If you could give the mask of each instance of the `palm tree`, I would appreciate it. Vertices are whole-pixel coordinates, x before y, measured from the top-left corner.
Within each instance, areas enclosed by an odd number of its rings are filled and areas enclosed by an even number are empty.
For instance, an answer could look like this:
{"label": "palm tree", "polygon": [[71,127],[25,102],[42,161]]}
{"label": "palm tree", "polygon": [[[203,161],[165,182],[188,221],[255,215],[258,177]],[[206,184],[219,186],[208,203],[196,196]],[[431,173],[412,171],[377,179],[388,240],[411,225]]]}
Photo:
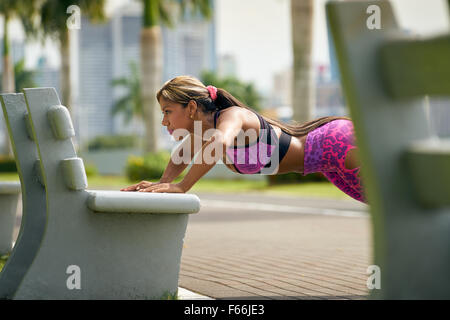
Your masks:
{"label": "palm tree", "polygon": [[82,15],[93,22],[101,22],[105,21],[105,15],[104,8],[105,0],[43,0],[44,2],[41,7],[40,11],[42,34],[42,39],[48,35],[59,42],[59,46],[61,58],[61,81],[62,101],[71,111],[73,107],[72,100],[71,82],[70,49],[70,35],[67,23],[69,16],[67,10],[70,6],[75,5],[79,7]]}
{"label": "palm tree", "polygon": [[[33,34],[33,30],[32,26],[34,17],[35,19],[37,0],[0,0],[0,13],[3,17],[3,29],[4,33],[3,38],[3,49],[2,56],[3,60],[2,85],[2,92],[8,93],[12,93],[16,91],[13,60],[11,55],[11,51],[9,35],[9,22],[15,18],[19,18],[21,21],[27,36]],[[6,152],[8,155],[12,155],[12,150],[8,139],[7,138],[6,147]]]}
{"label": "palm tree", "polygon": [[[14,78],[15,82],[14,85],[16,89],[17,93],[18,92],[22,91],[23,88],[31,88],[36,86],[34,79],[35,72],[31,70],[26,70],[25,67],[25,59],[22,59],[15,63],[14,68]],[[0,82],[0,91],[3,91],[3,84],[4,83]]]}
{"label": "palm tree", "polygon": [[293,68],[293,112],[293,119],[299,122],[309,121],[312,117],[314,104],[314,88],[312,64],[312,34],[313,26],[313,0],[291,0],[291,20],[292,32],[293,54],[294,65]]}
{"label": "palm tree", "polygon": [[15,92],[14,83],[14,78],[12,56],[11,58],[8,30],[8,25],[12,15],[16,12],[16,4],[18,3],[13,0],[8,0],[0,2],[0,12],[4,19],[3,21],[4,25],[3,50],[2,54],[3,58],[3,63],[2,86],[3,92]]}
{"label": "palm tree", "polygon": [[159,132],[159,109],[155,98],[155,94],[161,85],[162,79],[163,56],[162,55],[162,39],[160,25],[164,25],[172,29],[174,25],[170,12],[179,11],[182,17],[188,10],[193,14],[199,14],[209,20],[212,17],[211,0],[142,0],[143,4],[143,25],[140,38],[141,46],[141,86],[142,103],[146,136],[144,148],[145,152],[155,152],[159,150],[158,142]]}
{"label": "palm tree", "polygon": [[3,16],[3,28],[4,32],[3,41],[3,50],[2,54],[3,58],[3,71],[2,78],[3,92],[15,92],[14,68],[10,49],[9,30],[9,23],[12,19],[19,18],[21,21],[27,36],[33,33],[33,29],[31,26],[36,15],[37,1],[35,0],[0,0],[0,15]]}
{"label": "palm tree", "polygon": [[130,69],[130,75],[127,77],[123,77],[115,79],[111,82],[112,86],[118,86],[123,88],[126,92],[123,96],[114,103],[112,110],[113,115],[119,114],[123,114],[125,118],[125,122],[128,123],[134,118],[142,120],[143,118],[142,102],[141,98],[140,81],[140,76],[137,64],[132,60],[129,65]]}
{"label": "palm tree", "polygon": [[[36,86],[33,79],[34,75],[34,72],[29,70],[25,70],[25,59],[21,59],[21,60],[17,62],[14,66],[14,86],[16,91],[20,92],[24,88],[28,88]],[[5,151],[6,155],[12,157],[12,149],[9,138],[9,134],[5,127],[5,147],[6,147]],[[3,92],[3,84],[4,83],[0,82],[0,92]]]}

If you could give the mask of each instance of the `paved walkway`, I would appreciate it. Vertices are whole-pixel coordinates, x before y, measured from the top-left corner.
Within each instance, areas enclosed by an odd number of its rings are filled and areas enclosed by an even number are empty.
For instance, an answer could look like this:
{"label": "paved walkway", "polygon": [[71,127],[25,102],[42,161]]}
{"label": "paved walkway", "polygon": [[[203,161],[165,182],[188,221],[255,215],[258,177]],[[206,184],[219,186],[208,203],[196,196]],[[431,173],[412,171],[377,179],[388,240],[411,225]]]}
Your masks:
{"label": "paved walkway", "polygon": [[[289,197],[273,197],[261,195],[222,195],[198,194],[202,202],[201,212],[190,216],[182,258],[179,285],[191,291],[217,299],[366,299],[368,294],[366,269],[371,264],[371,228],[366,206],[352,200],[346,201],[301,199]],[[249,203],[258,208],[252,209]],[[276,212],[276,206],[282,209]],[[308,209],[315,214],[308,214]]]}

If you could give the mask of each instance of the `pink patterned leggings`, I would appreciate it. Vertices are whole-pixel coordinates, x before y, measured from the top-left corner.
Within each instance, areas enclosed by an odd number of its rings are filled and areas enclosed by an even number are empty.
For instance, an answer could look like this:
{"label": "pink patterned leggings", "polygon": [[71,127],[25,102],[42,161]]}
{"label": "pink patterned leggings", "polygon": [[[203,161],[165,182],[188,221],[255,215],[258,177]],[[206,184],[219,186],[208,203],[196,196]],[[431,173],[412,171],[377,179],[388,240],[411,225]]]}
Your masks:
{"label": "pink patterned leggings", "polygon": [[343,119],[338,119],[330,122],[308,133],[305,144],[304,161],[304,169],[303,176],[315,172],[321,172],[331,182],[348,195],[359,201],[366,203],[359,175],[360,167],[349,169],[345,167],[345,159],[348,151],[354,148],[356,148],[353,125],[351,121]]}

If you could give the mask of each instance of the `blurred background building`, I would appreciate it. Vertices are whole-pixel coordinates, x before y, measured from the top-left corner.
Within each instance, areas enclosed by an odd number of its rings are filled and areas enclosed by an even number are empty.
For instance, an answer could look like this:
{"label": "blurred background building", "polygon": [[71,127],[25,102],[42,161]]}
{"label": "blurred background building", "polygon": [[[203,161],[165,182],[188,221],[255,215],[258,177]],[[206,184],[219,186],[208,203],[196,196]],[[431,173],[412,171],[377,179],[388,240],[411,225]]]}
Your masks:
{"label": "blurred background building", "polygon": [[38,61],[35,71],[34,76],[34,81],[38,86],[42,86],[53,87],[57,90],[58,94],[60,94],[60,73],[59,69],[54,67],[49,64],[47,57],[41,56]]}
{"label": "blurred background building", "polygon": [[[11,49],[13,62],[16,63],[25,58],[25,45],[23,41],[13,40],[11,42]],[[3,38],[0,38],[0,52],[3,52],[3,45],[4,41]],[[3,72],[3,65],[4,64],[0,63],[0,73]]]}
{"label": "blurred background building", "polygon": [[236,57],[231,54],[223,54],[225,55],[221,55],[218,59],[218,65],[217,70],[219,77],[237,76],[238,65],[237,62]]}

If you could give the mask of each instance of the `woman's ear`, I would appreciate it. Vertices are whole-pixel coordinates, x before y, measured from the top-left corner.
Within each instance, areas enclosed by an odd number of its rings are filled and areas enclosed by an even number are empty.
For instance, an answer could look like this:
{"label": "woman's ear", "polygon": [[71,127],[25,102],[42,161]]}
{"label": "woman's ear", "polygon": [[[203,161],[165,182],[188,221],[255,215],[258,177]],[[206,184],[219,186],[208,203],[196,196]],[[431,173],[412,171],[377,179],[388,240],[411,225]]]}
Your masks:
{"label": "woman's ear", "polygon": [[187,107],[188,107],[188,110],[190,117],[195,115],[196,111],[197,113],[198,107],[197,102],[194,100],[190,100]]}

